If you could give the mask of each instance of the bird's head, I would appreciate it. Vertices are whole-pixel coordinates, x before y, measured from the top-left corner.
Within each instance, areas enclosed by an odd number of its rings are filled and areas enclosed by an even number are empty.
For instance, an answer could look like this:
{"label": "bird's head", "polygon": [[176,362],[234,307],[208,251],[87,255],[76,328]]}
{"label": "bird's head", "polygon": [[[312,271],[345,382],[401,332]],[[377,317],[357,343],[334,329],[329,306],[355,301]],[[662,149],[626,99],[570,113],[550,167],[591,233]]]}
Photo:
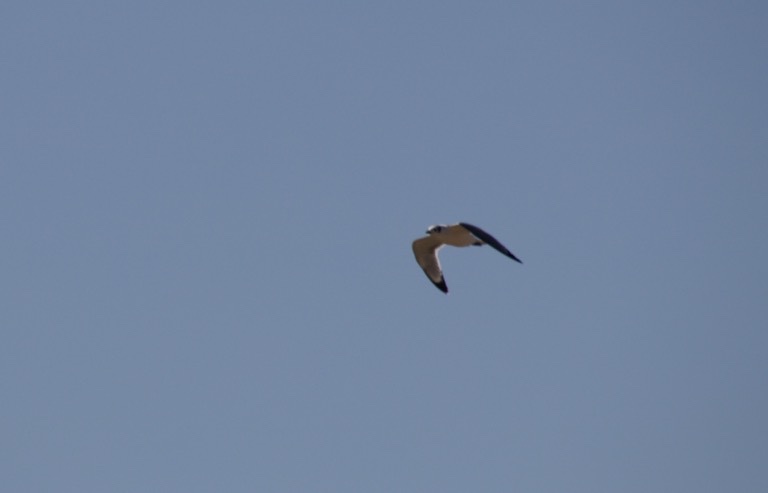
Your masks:
{"label": "bird's head", "polygon": [[426,231],[427,234],[433,234],[442,232],[442,230],[447,226],[443,225],[431,225]]}

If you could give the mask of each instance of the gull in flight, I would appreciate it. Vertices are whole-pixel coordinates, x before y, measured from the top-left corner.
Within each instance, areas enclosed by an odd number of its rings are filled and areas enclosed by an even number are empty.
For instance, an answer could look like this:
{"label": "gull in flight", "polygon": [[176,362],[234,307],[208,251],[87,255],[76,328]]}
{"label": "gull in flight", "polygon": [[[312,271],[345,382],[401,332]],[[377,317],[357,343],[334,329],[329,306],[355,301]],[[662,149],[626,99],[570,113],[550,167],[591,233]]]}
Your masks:
{"label": "gull in flight", "polygon": [[418,239],[411,244],[417,262],[434,285],[445,293],[449,292],[443,276],[437,253],[439,249],[446,245],[460,247],[489,245],[506,256],[520,263],[523,263],[503,245],[491,235],[480,228],[464,222],[451,225],[434,225],[429,227],[426,232],[429,235]]}

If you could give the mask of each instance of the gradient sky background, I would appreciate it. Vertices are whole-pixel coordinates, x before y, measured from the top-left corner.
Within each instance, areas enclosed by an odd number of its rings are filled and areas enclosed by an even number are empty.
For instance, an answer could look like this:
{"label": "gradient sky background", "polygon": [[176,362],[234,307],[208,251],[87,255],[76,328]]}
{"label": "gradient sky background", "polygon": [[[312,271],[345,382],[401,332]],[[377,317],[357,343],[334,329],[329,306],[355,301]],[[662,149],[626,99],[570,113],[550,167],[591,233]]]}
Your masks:
{"label": "gradient sky background", "polygon": [[[0,484],[9,492],[749,492],[768,492],[768,3],[759,1],[490,2],[215,2],[5,1],[0,8],[0,336]],[[449,296],[432,287],[412,257],[410,243],[431,224],[468,221],[487,229],[526,263],[518,265],[489,248],[442,250]]]}

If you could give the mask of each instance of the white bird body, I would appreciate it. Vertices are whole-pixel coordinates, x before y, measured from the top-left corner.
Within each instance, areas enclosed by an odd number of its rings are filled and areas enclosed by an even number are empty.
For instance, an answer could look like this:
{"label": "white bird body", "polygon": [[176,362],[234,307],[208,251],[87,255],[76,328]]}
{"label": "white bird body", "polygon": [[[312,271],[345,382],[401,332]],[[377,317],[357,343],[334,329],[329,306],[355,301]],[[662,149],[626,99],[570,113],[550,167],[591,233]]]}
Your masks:
{"label": "white bird body", "polygon": [[466,229],[459,224],[446,226],[431,226],[427,231],[431,238],[434,238],[444,245],[448,245],[458,247],[465,247],[473,245],[482,245],[483,243]]}
{"label": "white bird body", "polygon": [[434,225],[429,227],[426,232],[428,236],[417,239],[411,244],[417,262],[434,285],[444,293],[448,292],[438,257],[437,251],[445,245],[458,247],[477,246],[488,244],[501,253],[518,262],[523,263],[491,235],[479,228],[467,223],[459,223],[452,225]]}

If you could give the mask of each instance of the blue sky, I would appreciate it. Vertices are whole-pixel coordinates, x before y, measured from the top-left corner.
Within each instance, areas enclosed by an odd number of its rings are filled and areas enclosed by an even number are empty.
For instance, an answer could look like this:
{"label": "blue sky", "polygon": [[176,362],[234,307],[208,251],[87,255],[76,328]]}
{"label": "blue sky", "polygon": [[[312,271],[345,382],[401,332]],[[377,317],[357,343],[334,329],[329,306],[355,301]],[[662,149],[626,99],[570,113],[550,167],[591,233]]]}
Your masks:
{"label": "blue sky", "polygon": [[[0,7],[0,225],[0,393],[0,481],[8,491],[509,492],[767,491],[768,461],[768,192],[768,7],[762,2],[231,2],[11,2]],[[431,224],[468,221],[490,231],[526,263],[517,265],[490,249],[445,249],[441,254],[450,296],[435,290],[415,263],[409,244]]]}

